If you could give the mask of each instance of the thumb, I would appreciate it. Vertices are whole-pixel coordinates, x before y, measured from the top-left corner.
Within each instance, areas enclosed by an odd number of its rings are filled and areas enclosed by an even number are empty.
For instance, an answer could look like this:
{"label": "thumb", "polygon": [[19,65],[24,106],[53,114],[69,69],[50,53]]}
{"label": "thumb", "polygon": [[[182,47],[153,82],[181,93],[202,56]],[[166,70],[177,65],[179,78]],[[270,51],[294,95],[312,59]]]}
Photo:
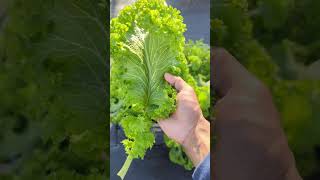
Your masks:
{"label": "thumb", "polygon": [[184,89],[184,88],[190,86],[180,77],[174,76],[168,73],[167,74],[166,72],[164,76],[166,81],[176,88],[176,90],[180,92],[180,91]]}

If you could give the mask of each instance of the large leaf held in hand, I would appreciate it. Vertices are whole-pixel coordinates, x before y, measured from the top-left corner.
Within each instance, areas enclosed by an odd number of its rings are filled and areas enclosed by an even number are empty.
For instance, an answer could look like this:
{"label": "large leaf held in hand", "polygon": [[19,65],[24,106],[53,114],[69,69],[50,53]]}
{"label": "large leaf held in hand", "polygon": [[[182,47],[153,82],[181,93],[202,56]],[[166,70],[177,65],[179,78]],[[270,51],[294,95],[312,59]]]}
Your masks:
{"label": "large leaf held in hand", "polygon": [[125,64],[126,72],[122,75],[123,79],[127,84],[127,94],[125,94],[126,104],[131,105],[133,109],[141,113],[137,116],[129,115],[120,122],[128,139],[123,141],[127,154],[129,155],[123,167],[118,174],[123,179],[127,171],[133,158],[143,158],[145,151],[149,148],[151,148],[154,142],[154,136],[150,129],[152,125],[152,120],[156,120],[170,114],[175,104],[174,99],[172,98],[174,91],[169,85],[164,82],[164,73],[169,71],[171,67],[176,64],[175,58],[178,54],[172,48],[166,38],[161,37],[160,35],[147,32],[140,28],[136,27],[133,34],[129,37],[127,42],[124,46],[125,50],[124,56],[122,60]]}
{"label": "large leaf held in hand", "polygon": [[132,97],[132,103],[140,102],[144,110],[152,115],[155,115],[154,111],[155,111],[161,106],[174,103],[169,99],[165,89],[166,85],[163,78],[165,72],[169,71],[171,66],[173,66],[176,62],[175,58],[177,54],[171,49],[170,44],[166,39],[158,35],[149,33],[137,27],[134,34],[130,37],[128,43],[124,46],[129,50],[125,59],[128,68],[124,78],[129,81],[131,90],[129,91],[128,97]]}

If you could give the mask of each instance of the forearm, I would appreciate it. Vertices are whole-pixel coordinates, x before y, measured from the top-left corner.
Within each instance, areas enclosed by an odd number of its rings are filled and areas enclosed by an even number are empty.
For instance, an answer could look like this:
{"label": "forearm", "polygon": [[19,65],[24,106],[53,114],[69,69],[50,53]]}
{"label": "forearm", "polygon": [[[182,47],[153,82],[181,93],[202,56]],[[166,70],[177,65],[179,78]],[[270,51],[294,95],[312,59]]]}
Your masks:
{"label": "forearm", "polygon": [[205,118],[201,117],[198,124],[197,124],[195,128],[190,131],[187,136],[182,145],[187,155],[191,160],[193,162],[194,166],[197,166],[205,157],[209,152],[210,154],[210,124]]}

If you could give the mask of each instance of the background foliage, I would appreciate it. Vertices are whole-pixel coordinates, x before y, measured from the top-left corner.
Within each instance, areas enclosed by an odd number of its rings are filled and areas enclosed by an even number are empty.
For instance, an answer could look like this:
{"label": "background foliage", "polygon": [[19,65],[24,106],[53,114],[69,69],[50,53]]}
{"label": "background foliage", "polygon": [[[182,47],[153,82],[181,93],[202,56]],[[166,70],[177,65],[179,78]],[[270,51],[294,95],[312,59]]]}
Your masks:
{"label": "background foliage", "polygon": [[0,168],[0,179],[67,179],[102,179],[108,177],[106,166],[108,146],[107,141],[109,126],[106,120],[107,114],[107,73],[108,65],[107,60],[109,35],[107,29],[108,6],[107,1],[97,0],[72,0],[68,1],[58,0],[12,0],[5,2],[8,6],[0,35]]}

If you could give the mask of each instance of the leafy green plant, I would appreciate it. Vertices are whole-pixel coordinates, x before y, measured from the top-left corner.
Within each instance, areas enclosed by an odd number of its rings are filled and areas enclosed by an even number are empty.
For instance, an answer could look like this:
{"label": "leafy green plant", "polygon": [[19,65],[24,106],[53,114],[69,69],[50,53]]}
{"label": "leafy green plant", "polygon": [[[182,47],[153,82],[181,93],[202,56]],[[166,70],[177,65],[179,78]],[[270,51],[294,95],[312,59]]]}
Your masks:
{"label": "leafy green plant", "polygon": [[[155,140],[154,135],[151,131],[152,124],[160,120],[168,117],[175,109],[175,102],[176,92],[164,79],[164,73],[169,72],[181,77],[194,87],[197,93],[203,109],[208,109],[209,105],[209,84],[202,81],[208,81],[208,70],[204,73],[203,77],[199,74],[198,83],[189,69],[198,63],[198,67],[194,72],[207,63],[201,64],[202,56],[206,56],[203,60],[208,60],[209,51],[205,51],[200,45],[206,46],[198,42],[199,50],[191,43],[186,56],[184,51],[185,45],[185,38],[183,34],[186,29],[183,19],[178,10],[166,4],[164,0],[138,0],[133,5],[125,7],[120,13],[119,16],[111,20],[111,55],[112,59],[111,66],[111,117],[113,123],[119,123],[123,128],[127,138],[122,142],[128,155],[127,159],[122,168],[118,174],[123,179],[132,160],[136,158],[143,158],[147,150],[153,146]],[[181,147],[171,140],[166,140],[166,144],[170,147],[170,154],[179,149],[178,153],[170,155],[170,159],[174,162],[184,166],[187,170],[192,168],[191,162],[184,154]],[[192,61],[199,56],[198,62]],[[176,160],[183,157],[183,161]]]}
{"label": "leafy green plant", "polygon": [[195,80],[197,85],[193,86],[195,90],[204,116],[208,119],[210,119],[210,103],[214,103],[212,102],[214,101],[210,102],[211,97],[210,96],[210,52],[209,45],[205,44],[202,40],[192,41],[194,40],[190,40],[186,43],[185,47],[184,52],[187,62],[187,64],[190,73]]}

